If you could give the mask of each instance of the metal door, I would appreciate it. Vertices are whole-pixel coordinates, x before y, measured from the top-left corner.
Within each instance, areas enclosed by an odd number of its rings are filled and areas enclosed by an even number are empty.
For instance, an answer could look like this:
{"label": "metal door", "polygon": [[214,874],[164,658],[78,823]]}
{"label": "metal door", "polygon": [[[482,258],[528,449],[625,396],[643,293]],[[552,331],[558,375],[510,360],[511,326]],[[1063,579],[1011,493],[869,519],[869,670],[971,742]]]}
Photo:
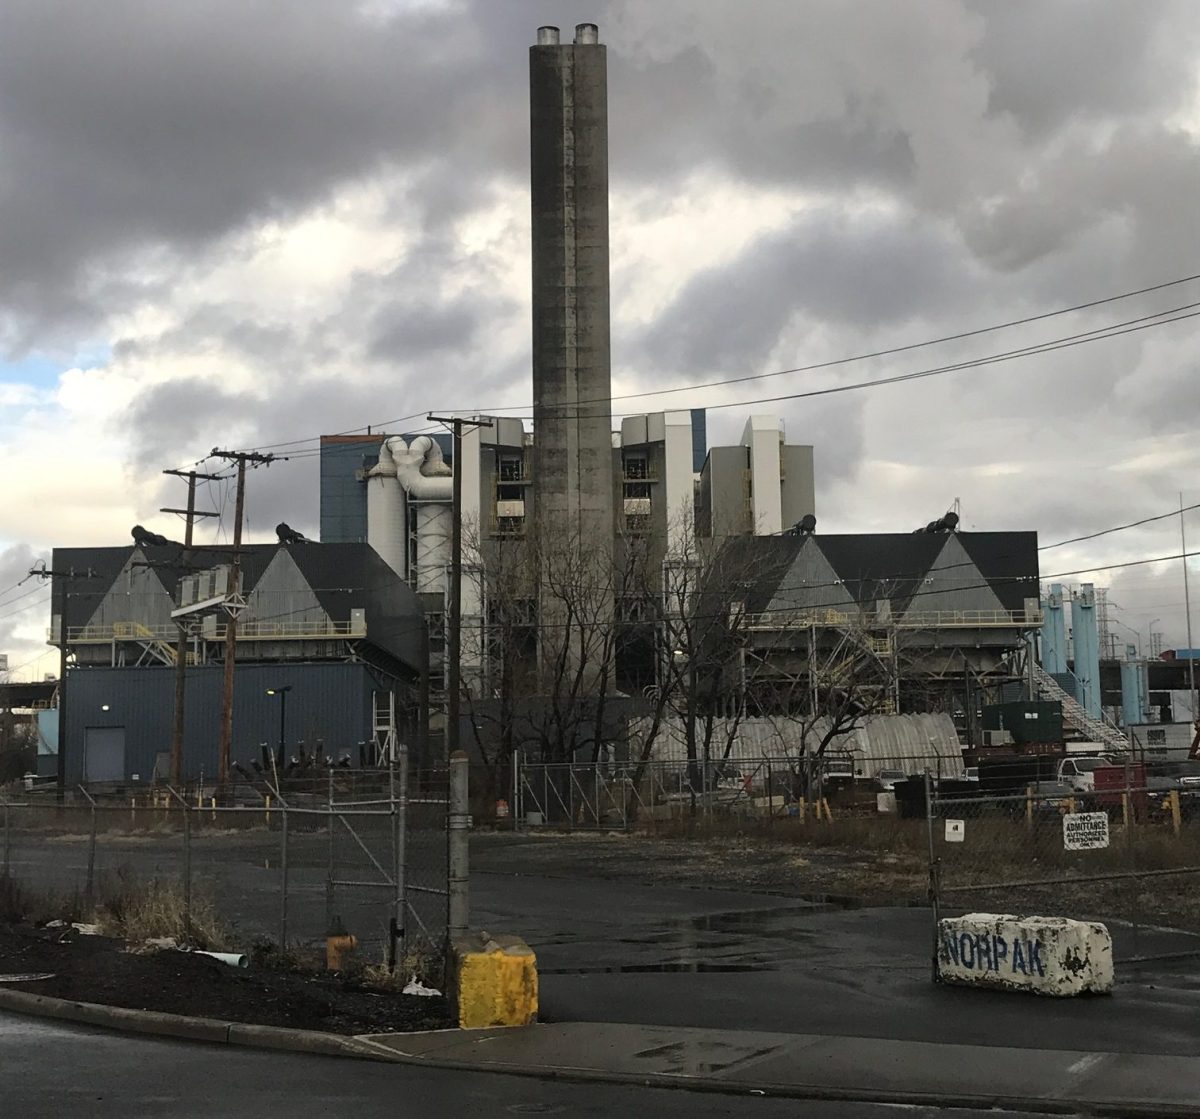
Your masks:
{"label": "metal door", "polygon": [[85,733],[84,782],[118,782],[125,780],[125,727],[87,727]]}

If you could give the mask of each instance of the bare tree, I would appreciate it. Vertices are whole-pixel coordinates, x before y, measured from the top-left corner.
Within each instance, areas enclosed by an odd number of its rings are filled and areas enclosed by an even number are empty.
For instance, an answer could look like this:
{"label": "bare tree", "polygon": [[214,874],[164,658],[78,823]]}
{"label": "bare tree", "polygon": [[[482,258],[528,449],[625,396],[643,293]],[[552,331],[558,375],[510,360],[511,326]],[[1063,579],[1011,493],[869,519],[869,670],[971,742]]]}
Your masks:
{"label": "bare tree", "polygon": [[612,547],[600,542],[563,538],[508,536],[485,538],[474,528],[463,536],[482,584],[484,669],[466,701],[481,758],[491,773],[520,747],[544,762],[571,761],[585,753],[594,761],[608,733],[617,639],[613,605],[624,580]]}
{"label": "bare tree", "polygon": [[640,567],[633,565],[627,569],[645,604],[644,614],[654,631],[657,654],[657,680],[648,697],[648,708],[641,719],[635,781],[640,781],[662,730],[669,723],[682,729],[691,787],[705,789],[731,753],[744,712],[748,682],[746,656],[748,603],[755,594],[769,564],[748,539],[702,538],[688,532],[669,533],[673,543],[661,557],[646,553]]}

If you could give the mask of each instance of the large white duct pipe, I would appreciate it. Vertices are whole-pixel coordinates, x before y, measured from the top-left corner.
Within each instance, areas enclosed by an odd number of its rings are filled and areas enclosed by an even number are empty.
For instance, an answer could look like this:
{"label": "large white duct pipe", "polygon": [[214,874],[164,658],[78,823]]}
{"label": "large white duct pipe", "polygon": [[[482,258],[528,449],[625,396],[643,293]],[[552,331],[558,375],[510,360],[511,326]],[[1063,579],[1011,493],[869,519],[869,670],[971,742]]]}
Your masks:
{"label": "large white duct pipe", "polygon": [[396,436],[386,440],[381,452],[381,464],[386,453],[394,469],[395,474],[408,496],[422,500],[452,501],[452,471],[444,462],[441,450],[438,444],[428,436],[420,436],[414,439],[411,445],[406,444],[404,438]]}
{"label": "large white duct pipe", "polygon": [[367,473],[367,532],[368,542],[381,558],[403,579],[408,575],[408,565],[405,493],[396,477],[395,465],[385,442],[380,450],[379,463]]}
{"label": "large white duct pipe", "polygon": [[441,592],[444,588],[444,569],[450,558],[451,510],[453,479],[438,444],[428,436],[417,437],[409,445],[401,436],[387,438],[381,447],[378,464],[368,472],[368,538],[373,547],[403,577],[409,577],[407,561],[407,504],[412,499],[416,513],[416,557],[413,582],[418,592]]}
{"label": "large white duct pipe", "polygon": [[422,503],[416,506],[417,538],[415,588],[418,592],[439,593],[446,590],[446,568],[451,558],[452,511],[451,505]]}

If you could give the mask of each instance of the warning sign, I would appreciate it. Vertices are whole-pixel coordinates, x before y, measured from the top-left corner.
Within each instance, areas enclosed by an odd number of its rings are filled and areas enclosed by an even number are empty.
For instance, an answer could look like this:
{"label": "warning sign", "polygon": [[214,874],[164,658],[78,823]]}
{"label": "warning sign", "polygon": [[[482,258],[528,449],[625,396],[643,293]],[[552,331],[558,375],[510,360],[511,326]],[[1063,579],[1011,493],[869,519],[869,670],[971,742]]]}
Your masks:
{"label": "warning sign", "polygon": [[965,824],[964,820],[948,819],[945,822],[945,838],[946,842],[963,842],[965,838]]}
{"label": "warning sign", "polygon": [[1109,816],[1103,812],[1068,814],[1063,816],[1063,838],[1065,850],[1083,850],[1107,848],[1109,844]]}

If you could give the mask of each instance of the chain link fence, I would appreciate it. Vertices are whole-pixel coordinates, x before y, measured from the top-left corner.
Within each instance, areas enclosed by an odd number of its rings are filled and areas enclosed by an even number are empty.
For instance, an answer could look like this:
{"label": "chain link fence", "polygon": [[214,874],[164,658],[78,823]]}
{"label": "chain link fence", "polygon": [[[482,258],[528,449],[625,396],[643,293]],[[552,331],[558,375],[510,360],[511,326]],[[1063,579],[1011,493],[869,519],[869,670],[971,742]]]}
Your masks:
{"label": "chain link fence", "polygon": [[240,781],[218,799],[213,788],[81,786],[59,795],[56,789],[10,791],[0,795],[0,871],[17,886],[40,895],[54,895],[65,912],[90,914],[135,883],[157,882],[177,887],[183,901],[185,930],[191,931],[205,913],[231,927],[242,947],[267,941],[286,948],[320,948],[330,932],[342,928],[357,938],[360,958],[367,964],[393,962],[399,953],[440,957],[445,944],[448,906],[447,854],[449,783],[445,766],[410,775],[403,763],[393,769],[357,770],[331,768],[273,780]]}
{"label": "chain link fence", "polygon": [[1053,776],[1030,779],[1029,763],[990,767],[981,786],[939,780],[931,774],[918,783],[913,796],[926,802],[934,945],[938,918],[970,912],[1055,916],[1106,923],[1113,937],[1115,961],[1128,963],[1200,955],[1200,790],[1181,783],[1148,778],[1139,763],[1104,764],[1088,758],[1086,767],[1066,760]]}
{"label": "chain link fence", "polygon": [[511,786],[496,811],[496,823],[510,822],[515,829],[601,830],[659,829],[685,819],[762,821],[893,818],[905,808],[898,791],[905,781],[928,770],[937,775],[964,777],[961,759],[924,755],[858,757],[851,754],[831,752],[821,756],[769,756],[728,760],[529,763],[514,755],[511,766]]}

